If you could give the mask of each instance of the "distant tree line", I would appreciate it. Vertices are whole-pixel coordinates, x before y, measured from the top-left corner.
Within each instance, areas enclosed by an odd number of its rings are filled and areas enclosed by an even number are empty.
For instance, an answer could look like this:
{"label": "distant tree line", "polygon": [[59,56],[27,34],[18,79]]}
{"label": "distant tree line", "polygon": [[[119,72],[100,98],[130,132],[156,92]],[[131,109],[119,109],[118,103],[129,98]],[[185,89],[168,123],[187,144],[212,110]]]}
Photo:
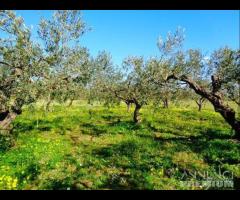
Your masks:
{"label": "distant tree line", "polygon": [[168,33],[166,39],[159,38],[157,45],[159,49],[159,56],[146,59],[140,56],[130,56],[125,59],[121,66],[117,66],[112,62],[110,54],[104,51],[100,52],[96,57],[91,56],[88,49],[80,45],[79,40],[89,29],[83,20],[80,11],[55,11],[51,19],[42,18],[39,23],[37,33],[37,39],[33,37],[33,30],[25,25],[23,18],[19,17],[12,11],[0,11],[0,29],[1,33],[0,44],[0,130],[11,130],[11,125],[15,118],[22,113],[23,107],[35,103],[40,100],[44,100],[46,112],[50,110],[52,102],[67,103],[69,107],[74,100],[85,98],[89,103],[96,100],[102,102],[106,105],[117,105],[121,102],[125,103],[129,112],[130,105],[134,105],[133,120],[136,124],[141,122],[140,111],[142,107],[150,103],[157,106],[162,103],[163,107],[167,109],[172,101],[191,99],[195,101],[200,112],[204,102],[208,101],[212,104],[216,112],[220,114],[235,132],[235,137],[240,140],[240,121],[236,115],[236,111],[226,103],[230,101],[240,106],[240,49],[235,50],[228,47],[223,47],[215,51],[207,58],[199,49],[183,50],[184,34],[183,29],[179,28],[173,33]]}

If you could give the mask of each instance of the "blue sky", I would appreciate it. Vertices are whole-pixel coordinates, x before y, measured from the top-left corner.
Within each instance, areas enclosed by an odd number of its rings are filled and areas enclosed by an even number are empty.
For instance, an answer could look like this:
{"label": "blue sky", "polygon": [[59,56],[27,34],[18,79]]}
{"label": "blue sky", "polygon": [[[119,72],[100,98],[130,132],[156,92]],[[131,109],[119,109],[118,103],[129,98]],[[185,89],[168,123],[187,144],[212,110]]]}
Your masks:
{"label": "blue sky", "polygon": [[[239,48],[239,11],[231,11],[217,10],[213,11],[209,10],[204,11],[196,10],[192,11],[186,10],[169,10],[171,11],[163,10],[113,10],[82,10],[83,18],[88,25],[93,29],[81,38],[81,44],[89,48],[94,57],[100,50],[105,50],[111,53],[115,64],[121,64],[122,60],[129,55],[144,56],[145,58],[158,55],[158,49],[156,43],[159,35],[166,36],[168,31],[174,31],[179,26],[183,27],[186,29],[185,33],[186,37],[184,45],[185,48],[201,48],[205,53],[209,53],[215,49],[227,45],[233,48]],[[52,11],[39,11],[35,10],[31,11],[26,11],[18,10],[17,13],[24,17],[26,24],[36,26],[41,15],[48,17],[51,16]]]}

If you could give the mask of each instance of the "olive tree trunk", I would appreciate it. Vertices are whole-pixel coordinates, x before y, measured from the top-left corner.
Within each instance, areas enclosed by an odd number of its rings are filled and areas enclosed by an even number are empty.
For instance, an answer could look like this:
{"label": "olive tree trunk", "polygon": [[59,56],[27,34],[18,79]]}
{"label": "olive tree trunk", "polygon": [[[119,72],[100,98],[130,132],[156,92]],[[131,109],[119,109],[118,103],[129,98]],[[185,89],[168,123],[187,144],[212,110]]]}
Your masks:
{"label": "olive tree trunk", "polygon": [[133,117],[133,121],[136,123],[139,123],[141,121],[140,114],[140,110],[142,106],[140,104],[136,103],[135,104],[135,108]]}
{"label": "olive tree trunk", "polygon": [[53,97],[52,99],[51,95],[49,95],[48,100],[45,107],[45,111],[49,112],[50,110],[50,106],[53,100]]}
{"label": "olive tree trunk", "polygon": [[8,112],[5,118],[0,121],[0,130],[4,130],[3,131],[7,130],[7,131],[11,129],[11,126],[10,126],[14,120],[17,116],[18,114],[14,112]]}
{"label": "olive tree trunk", "polygon": [[74,99],[70,99],[70,101],[68,105],[68,107],[71,107],[73,103]]}
{"label": "olive tree trunk", "polygon": [[199,99],[195,101],[197,103],[198,107],[198,111],[201,112],[203,104],[205,100],[206,99],[202,97],[200,98]]}
{"label": "olive tree trunk", "polygon": [[13,121],[14,121],[16,117],[22,113],[22,107],[24,104],[24,100],[17,98],[14,102],[12,106],[11,105],[11,109],[7,110],[4,111],[0,113],[0,130],[6,131],[10,131],[11,129],[11,125]]}
{"label": "olive tree trunk", "polygon": [[209,92],[199,85],[193,80],[189,77],[183,75],[183,76],[178,77],[174,75],[168,76],[168,80],[171,79],[179,80],[188,84],[190,88],[194,90],[196,94],[197,94],[211,102],[216,112],[220,113],[225,120],[232,128],[235,132],[235,138],[239,140],[240,140],[240,121],[238,120],[237,120],[235,111],[227,105],[224,105],[223,99],[222,98],[220,94],[218,94],[219,83],[217,78],[213,76],[212,77],[212,92]]}
{"label": "olive tree trunk", "polygon": [[169,103],[168,98],[164,98],[163,101],[163,107],[165,108],[169,108]]}
{"label": "olive tree trunk", "polygon": [[127,112],[130,112],[131,104],[132,103],[128,103],[127,106]]}

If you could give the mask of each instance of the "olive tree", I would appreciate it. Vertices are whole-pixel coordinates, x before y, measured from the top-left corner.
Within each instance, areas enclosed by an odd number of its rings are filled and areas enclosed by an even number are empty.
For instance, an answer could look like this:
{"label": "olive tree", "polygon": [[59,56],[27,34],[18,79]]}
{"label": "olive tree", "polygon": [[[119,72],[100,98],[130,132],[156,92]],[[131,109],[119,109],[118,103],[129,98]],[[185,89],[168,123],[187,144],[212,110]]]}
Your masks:
{"label": "olive tree", "polygon": [[34,43],[31,39],[31,32],[29,28],[24,24],[24,20],[20,17],[17,17],[14,12],[10,11],[0,11],[0,29],[3,35],[0,41],[0,129],[6,130],[10,129],[10,125],[17,115],[21,114],[23,106],[33,102],[38,98],[39,94],[38,90],[39,86],[39,79],[44,70],[42,59],[43,52],[38,44]]}
{"label": "olive tree", "polygon": [[[229,106],[225,101],[224,94],[223,90],[227,91],[227,96],[232,96],[233,89],[239,82],[240,73],[239,72],[240,65],[239,64],[240,61],[239,50],[233,50],[227,47],[219,49],[213,52],[208,62],[204,62],[202,53],[198,50],[189,50],[186,52],[179,48],[179,49],[174,56],[170,55],[167,51],[169,57],[167,59],[173,60],[172,61],[169,69],[172,73],[168,76],[167,80],[176,80],[187,84],[195,93],[208,100],[213,106],[216,112],[219,112],[226,121],[232,128],[236,133],[236,138],[240,140],[240,121],[236,118],[236,114],[234,109]],[[173,41],[178,41],[179,38],[183,38],[179,32],[176,33],[167,38],[165,42],[162,42],[162,49],[165,50],[167,46],[171,46],[167,44],[176,44],[178,47],[181,46],[182,40],[178,43]],[[208,72],[207,78],[210,84],[206,85],[208,86],[202,84],[197,77],[199,73],[203,69]],[[172,45],[171,49],[175,46]],[[232,88],[232,90],[228,89]]]}
{"label": "olive tree", "polygon": [[160,102],[164,103],[163,104],[163,108],[168,108],[170,103],[170,101],[174,101],[177,100],[180,94],[179,85],[177,85],[174,81],[170,81],[166,79],[170,74],[169,66],[170,64],[168,60],[165,60],[156,58],[152,58],[148,61],[149,63],[149,68],[151,76],[149,77],[151,81],[155,83],[154,92],[155,90],[154,96],[153,94],[152,99],[154,106],[158,107]]}
{"label": "olive tree", "polygon": [[96,100],[104,103],[104,105],[108,107],[112,105],[118,104],[120,103],[120,99],[116,97],[115,92],[114,92],[117,88],[123,77],[122,74],[114,64],[113,64],[111,55],[105,51],[101,51],[103,52],[99,52],[93,62],[93,66],[91,73],[91,78],[89,82],[89,87],[87,88],[89,92],[88,98],[90,102]]}
{"label": "olive tree", "polygon": [[83,21],[80,11],[55,11],[52,18],[48,20],[44,19],[41,20],[39,26],[38,35],[42,40],[44,48],[45,56],[45,60],[48,66],[48,70],[44,77],[44,83],[43,81],[44,89],[42,96],[47,99],[46,106],[46,110],[49,110],[50,103],[54,100],[61,102],[66,102],[69,98],[70,103],[79,96],[83,88],[84,83],[88,69],[90,65],[90,56],[87,49],[80,47],[79,42],[80,37],[85,33],[88,29],[86,25]]}
{"label": "olive tree", "polygon": [[[230,126],[235,130],[237,139],[240,139],[240,121],[236,117],[235,110],[225,103],[223,94],[222,90],[229,88],[228,84],[235,85],[239,80],[240,74],[238,74],[239,63],[238,58],[239,51],[235,51],[228,48],[224,48],[218,50],[213,53],[208,67],[212,67],[214,69],[211,75],[211,82],[210,87],[204,87],[196,82],[190,75],[185,72],[177,74],[175,73],[171,74],[168,79],[173,79],[181,81],[187,83],[190,87],[192,89],[199,95],[205,98],[212,103],[216,112],[219,112]],[[186,60],[184,64],[185,68],[191,68],[191,61]]]}
{"label": "olive tree", "polygon": [[122,101],[126,103],[127,105],[132,104],[135,106],[133,116],[133,120],[136,124],[141,121],[140,114],[140,109],[149,102],[152,96],[153,90],[152,86],[154,85],[149,81],[149,62],[144,61],[143,57],[129,57],[124,60],[121,68],[118,67],[118,71],[110,62],[105,62],[99,76],[97,85],[101,87],[100,92],[109,100],[117,102]]}
{"label": "olive tree", "polygon": [[51,20],[42,19],[38,28],[39,42],[33,41],[31,30],[24,24],[24,20],[20,17],[17,17],[15,13],[11,11],[0,11],[0,29],[2,33],[2,37],[0,40],[0,123],[0,129],[10,129],[10,125],[17,115],[21,114],[23,106],[35,102],[47,94],[50,99],[56,96],[63,98],[70,96],[69,92],[72,93],[77,92],[79,82],[75,78],[85,77],[83,70],[88,68],[89,54],[86,49],[79,47],[78,42],[79,38],[84,34],[87,29],[85,24],[82,20],[80,11],[55,11]]}
{"label": "olive tree", "polygon": [[132,103],[135,107],[133,117],[134,122],[137,123],[141,121],[140,114],[140,109],[150,101],[155,93],[153,86],[154,86],[150,81],[150,62],[148,61],[144,61],[143,57],[129,57],[123,61],[123,68],[125,71],[125,73],[124,77],[125,77],[119,86],[119,92],[115,94],[121,99],[126,102],[128,102]]}

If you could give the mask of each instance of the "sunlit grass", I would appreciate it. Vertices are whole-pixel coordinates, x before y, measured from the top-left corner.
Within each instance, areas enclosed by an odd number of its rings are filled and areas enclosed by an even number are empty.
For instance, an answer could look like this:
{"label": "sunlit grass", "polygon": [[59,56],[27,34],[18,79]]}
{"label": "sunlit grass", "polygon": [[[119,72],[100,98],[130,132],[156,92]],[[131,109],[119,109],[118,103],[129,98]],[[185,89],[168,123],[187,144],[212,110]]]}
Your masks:
{"label": "sunlit grass", "polygon": [[[0,156],[0,189],[200,189],[181,184],[183,172],[203,171],[208,170],[212,177],[218,178],[219,167],[234,173],[234,180],[239,182],[240,144],[231,138],[233,132],[218,113],[214,112],[210,106],[205,106],[202,112],[198,112],[196,106],[191,102],[186,106],[179,107],[171,105],[169,109],[161,109],[155,110],[148,105],[141,110],[142,123],[137,125],[132,122],[132,110],[128,113],[124,104],[119,107],[105,108],[99,104],[92,106],[88,105],[84,102],[75,102],[71,108],[56,103],[51,112],[44,112],[40,102],[34,111],[29,108],[25,108],[23,113],[14,123],[14,133],[16,137],[15,145],[7,151],[1,151]],[[202,176],[195,179],[202,180]],[[5,175],[8,179],[1,178]]]}

